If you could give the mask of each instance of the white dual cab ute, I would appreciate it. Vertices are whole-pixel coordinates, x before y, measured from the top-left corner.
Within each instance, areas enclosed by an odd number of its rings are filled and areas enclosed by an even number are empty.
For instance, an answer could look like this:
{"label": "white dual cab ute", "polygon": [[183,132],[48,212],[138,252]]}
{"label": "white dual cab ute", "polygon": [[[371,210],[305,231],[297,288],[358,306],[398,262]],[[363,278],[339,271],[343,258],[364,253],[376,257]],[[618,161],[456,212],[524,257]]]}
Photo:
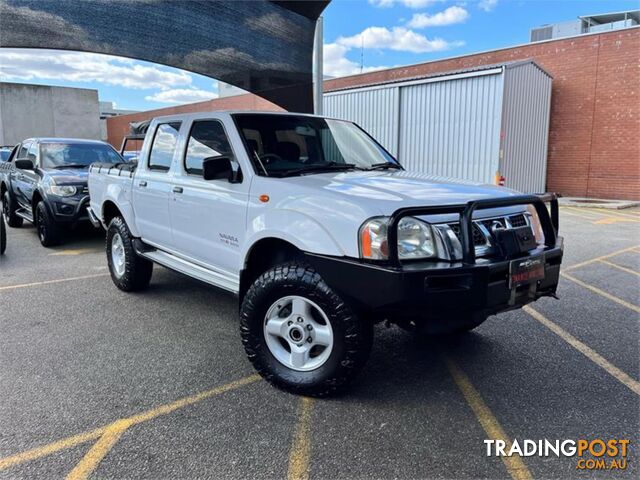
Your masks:
{"label": "white dual cab ute", "polygon": [[137,164],[92,164],[89,175],[91,220],[107,229],[106,253],[111,276],[117,287],[127,292],[143,289],[150,283],[153,262],[234,293],[239,297],[241,337],[248,356],[258,372],[274,385],[292,392],[310,395],[328,395],[349,383],[364,364],[370,352],[374,324],[385,320],[417,333],[449,333],[469,331],[491,315],[515,309],[544,296],[555,296],[563,252],[562,238],[558,236],[558,206],[554,195],[520,195],[506,188],[456,181],[408,172],[374,139],[352,122],[309,115],[281,113],[213,112],[155,118],[150,124]]}

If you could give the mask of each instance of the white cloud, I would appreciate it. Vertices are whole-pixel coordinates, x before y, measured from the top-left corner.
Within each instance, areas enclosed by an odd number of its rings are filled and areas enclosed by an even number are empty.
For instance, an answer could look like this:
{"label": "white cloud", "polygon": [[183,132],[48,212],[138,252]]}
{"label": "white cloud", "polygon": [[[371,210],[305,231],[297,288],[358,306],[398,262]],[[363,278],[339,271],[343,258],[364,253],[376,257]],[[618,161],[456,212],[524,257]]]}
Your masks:
{"label": "white cloud", "polygon": [[389,68],[386,66],[375,66],[377,67],[366,66],[361,69],[359,63],[346,58],[346,54],[350,48],[334,43],[323,45],[323,55],[324,63],[323,74],[333,77],[339,77],[374,71]]}
{"label": "white cloud", "polygon": [[463,45],[463,42],[449,42],[439,38],[429,39],[425,36],[403,27],[394,27],[391,29],[384,27],[369,27],[358,34],[348,37],[339,37],[336,41],[337,44],[351,48],[360,48],[362,47],[370,49],[388,49],[396,51],[401,51],[417,53],[423,53],[447,50],[454,47]]}
{"label": "white cloud", "polygon": [[210,100],[218,97],[218,94],[213,92],[194,88],[190,88],[186,89],[173,89],[165,90],[155,93],[154,95],[146,96],[144,100],[162,103],[177,104],[191,103],[196,102]]}
{"label": "white cloud", "polygon": [[95,82],[135,89],[167,89],[183,86],[189,86],[192,82],[192,76],[185,72],[172,71],[154,66],[144,65],[129,59],[91,53],[44,50],[14,49],[0,49],[0,80],[6,81],[17,80],[26,81],[35,79],[60,80],[71,82]]}
{"label": "white cloud", "polygon": [[406,7],[414,9],[420,9],[432,5],[436,3],[441,3],[446,0],[369,0],[369,3],[377,7],[384,8],[390,7],[396,4],[400,4]]}
{"label": "white cloud", "polygon": [[478,7],[486,12],[490,12],[491,11],[497,6],[498,0],[482,0],[478,3]]}
{"label": "white cloud", "polygon": [[417,13],[413,15],[412,19],[408,22],[408,26],[414,28],[421,28],[437,26],[443,26],[461,23],[465,22],[469,18],[469,14],[467,10],[458,6],[451,6],[445,10],[434,14],[421,13]]}

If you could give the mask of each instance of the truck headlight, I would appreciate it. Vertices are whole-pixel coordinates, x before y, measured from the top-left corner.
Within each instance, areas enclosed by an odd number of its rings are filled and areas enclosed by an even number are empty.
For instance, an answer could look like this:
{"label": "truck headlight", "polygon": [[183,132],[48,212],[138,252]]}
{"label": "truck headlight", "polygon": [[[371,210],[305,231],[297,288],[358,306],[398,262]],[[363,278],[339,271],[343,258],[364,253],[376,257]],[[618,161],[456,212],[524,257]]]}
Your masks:
{"label": "truck headlight", "polygon": [[435,250],[433,239],[433,234],[429,225],[413,217],[405,217],[398,223],[398,252],[400,259],[425,258],[434,256]]}
{"label": "truck headlight", "polygon": [[[415,259],[433,257],[436,251],[433,233],[430,225],[412,217],[405,217],[398,223],[398,254],[400,259]],[[377,260],[388,259],[389,254],[387,234],[388,226],[388,217],[382,217],[369,220],[360,228],[360,252],[362,258]]]}
{"label": "truck headlight", "polygon": [[55,195],[65,197],[72,196],[77,193],[77,187],[69,185],[50,185],[50,192]]}

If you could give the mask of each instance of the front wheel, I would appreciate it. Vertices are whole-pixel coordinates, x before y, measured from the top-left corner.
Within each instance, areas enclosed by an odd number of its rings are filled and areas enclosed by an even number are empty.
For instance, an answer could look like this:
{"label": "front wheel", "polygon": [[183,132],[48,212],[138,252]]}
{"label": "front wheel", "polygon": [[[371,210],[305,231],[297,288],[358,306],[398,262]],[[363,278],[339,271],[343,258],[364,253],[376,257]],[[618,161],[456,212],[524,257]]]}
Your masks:
{"label": "front wheel", "polygon": [[268,381],[277,387],[293,393],[316,396],[324,396],[334,393],[347,385],[363,367],[370,353],[373,333],[373,324],[358,317],[352,310],[322,279],[312,268],[302,264],[292,263],[273,267],[258,278],[249,289],[243,300],[241,308],[241,334],[246,353],[257,371]]}
{"label": "front wheel", "polygon": [[5,222],[4,213],[0,213],[0,255],[4,254],[4,253],[6,249],[6,229]]}
{"label": "front wheel", "polygon": [[36,205],[34,217],[36,228],[40,242],[45,247],[50,247],[58,245],[62,242],[62,234],[59,224],[58,226],[42,200]]}
{"label": "front wheel", "polygon": [[106,243],[106,250],[108,265],[112,280],[119,289],[127,292],[138,291],[146,288],[149,284],[152,276],[153,268],[153,263],[137,255],[133,245],[133,237],[127,225],[122,217],[115,217],[110,222],[107,230]]}

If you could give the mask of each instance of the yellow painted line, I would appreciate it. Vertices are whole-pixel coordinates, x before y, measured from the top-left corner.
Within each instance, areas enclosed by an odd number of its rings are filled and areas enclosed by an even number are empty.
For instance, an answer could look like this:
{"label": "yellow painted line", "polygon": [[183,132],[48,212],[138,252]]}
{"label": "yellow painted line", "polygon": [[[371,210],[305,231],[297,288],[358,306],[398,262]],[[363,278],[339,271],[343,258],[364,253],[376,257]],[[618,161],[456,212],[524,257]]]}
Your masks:
{"label": "yellow painted line", "polygon": [[600,219],[604,217],[603,215],[597,212],[592,211],[573,207],[566,206],[562,208],[566,213],[570,213],[571,212],[577,215],[579,214],[580,215],[584,217],[588,217],[592,219]]}
{"label": "yellow painted line", "polygon": [[83,249],[69,249],[63,250],[49,254],[49,256],[71,256],[102,252],[104,250],[92,248],[85,248]]}
{"label": "yellow painted line", "polygon": [[636,271],[620,265],[614,263],[606,260],[599,260],[599,262],[609,266],[615,267],[615,268],[625,272],[639,276],[640,276],[640,272]]}
{"label": "yellow painted line", "polygon": [[622,212],[618,210],[611,210],[598,208],[594,208],[594,210],[616,216],[626,217],[634,219],[638,221],[640,220],[640,215],[623,212]]}
{"label": "yellow painted line", "polygon": [[0,471],[38,458],[52,454],[61,450],[67,449],[92,440],[98,439],[103,433],[106,428],[102,427],[94,430],[76,435],[39,447],[29,450],[7,457],[0,459]]}
{"label": "yellow painted line", "polygon": [[289,464],[287,478],[289,480],[308,480],[309,474],[311,443],[310,438],[311,420],[313,403],[313,399],[308,397],[302,397],[298,409],[298,421],[291,448],[289,458]]}
{"label": "yellow painted line", "polygon": [[176,410],[202,401],[206,399],[252,383],[259,380],[260,376],[255,374],[203,392],[198,393],[123,419],[118,420],[112,423],[94,430],[69,437],[55,442],[4,458],[0,460],[0,471],[10,467],[54,453],[101,437],[107,429],[120,422],[125,422],[131,426],[171,413]]}
{"label": "yellow painted line", "polygon": [[81,280],[101,277],[108,276],[108,273],[102,273],[98,274],[92,274],[88,275],[51,280],[45,281],[5,286],[0,286],[0,291],[10,290],[24,288],[40,286],[61,283]]}
{"label": "yellow painted line", "polygon": [[[509,451],[511,447],[511,442],[496,418],[484,401],[479,393],[472,384],[467,376],[450,358],[446,358],[447,366],[456,384],[462,393],[487,435],[489,439],[498,440],[502,440],[506,443],[505,451]],[[533,478],[521,457],[516,455],[512,456],[502,456],[501,458],[513,480],[528,480]]]}
{"label": "yellow painted line", "polygon": [[578,279],[564,272],[560,272],[562,276],[581,286],[610,300],[634,311],[640,314],[640,307],[625,301],[600,289]]}
{"label": "yellow painted line", "polygon": [[83,480],[87,479],[117,442],[125,431],[132,425],[128,420],[121,420],[115,422],[105,429],[104,433],[85,455],[81,460],[66,477],[66,480]]}
{"label": "yellow painted line", "polygon": [[607,217],[593,222],[594,224],[603,225],[609,225],[617,223],[640,223],[640,220],[633,220],[628,218],[616,217]]}
{"label": "yellow painted line", "polygon": [[561,213],[567,215],[573,216],[585,219],[592,221],[596,218],[594,217],[584,215],[576,214],[578,213],[570,212],[565,210],[561,210]]}
{"label": "yellow painted line", "polygon": [[540,313],[529,306],[524,306],[523,310],[564,340],[570,345],[603,369],[612,376],[635,393],[640,395],[640,383],[612,364],[592,349],[586,345]]}
{"label": "yellow painted line", "polygon": [[638,246],[634,246],[616,251],[605,255],[572,265],[562,269],[563,271],[567,271],[582,267],[603,260],[614,257],[623,253],[631,251],[637,252]]}

